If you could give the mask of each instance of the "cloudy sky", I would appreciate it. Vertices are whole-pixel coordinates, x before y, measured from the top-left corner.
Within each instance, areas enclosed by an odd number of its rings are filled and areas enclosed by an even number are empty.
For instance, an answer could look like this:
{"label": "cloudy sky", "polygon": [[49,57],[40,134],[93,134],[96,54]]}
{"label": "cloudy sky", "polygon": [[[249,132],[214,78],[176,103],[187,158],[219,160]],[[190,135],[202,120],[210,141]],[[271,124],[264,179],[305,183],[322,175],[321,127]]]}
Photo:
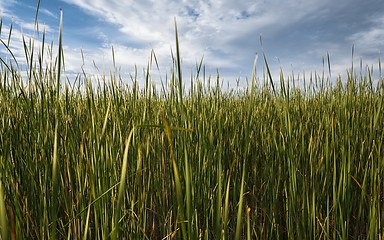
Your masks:
{"label": "cloudy sky", "polygon": [[[378,74],[378,57],[384,53],[384,5],[382,0],[306,0],[292,0],[288,1],[274,0],[189,0],[60,0],[41,0],[38,19],[40,31],[45,29],[47,39],[57,45],[60,11],[60,7],[63,12],[63,42],[65,54],[65,66],[68,73],[81,72],[81,65],[90,73],[107,72],[112,68],[112,45],[115,51],[116,64],[123,75],[133,73],[135,64],[140,73],[147,64],[152,49],[155,51],[163,77],[170,71],[171,59],[171,49],[175,53],[175,42],[174,19],[177,19],[184,75],[195,72],[196,64],[203,58],[208,72],[215,76],[217,69],[224,81],[235,82],[239,77],[241,83],[251,76],[255,57],[258,53],[257,70],[260,79],[264,68],[262,52],[266,54],[273,76],[277,76],[281,67],[286,75],[319,72],[323,71],[323,59],[329,53],[331,62],[332,78],[336,78],[338,74],[345,75],[346,69],[351,67],[352,58],[351,53],[354,45],[354,59],[357,66],[362,58],[364,66],[370,66]],[[35,37],[35,46],[40,42],[34,28],[37,0],[0,0],[0,15],[3,21],[1,39],[7,41],[10,24],[13,20],[13,32],[10,47],[18,59],[23,62],[23,48],[20,40],[22,35]],[[8,56],[4,46],[0,44],[0,56],[4,59]],[[86,62],[82,62],[81,49]],[[99,69],[94,68],[94,62]]]}

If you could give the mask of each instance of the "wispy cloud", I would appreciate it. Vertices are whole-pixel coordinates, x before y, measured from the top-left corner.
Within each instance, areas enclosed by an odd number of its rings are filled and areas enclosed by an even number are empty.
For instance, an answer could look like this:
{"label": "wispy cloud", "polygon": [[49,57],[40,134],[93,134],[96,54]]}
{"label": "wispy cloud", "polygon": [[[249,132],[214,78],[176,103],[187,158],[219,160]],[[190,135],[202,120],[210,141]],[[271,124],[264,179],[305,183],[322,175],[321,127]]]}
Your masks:
{"label": "wispy cloud", "polygon": [[40,8],[39,12],[53,18],[58,19],[58,15],[49,10],[45,8]]}
{"label": "wispy cloud", "polygon": [[376,55],[382,51],[384,50],[383,48],[384,30],[384,15],[383,17],[376,19],[371,19],[370,23],[371,23],[369,27],[367,29],[363,29],[351,35],[348,39],[349,40],[355,44],[359,46],[359,48],[364,49],[364,50],[366,57],[369,57],[369,55]]}

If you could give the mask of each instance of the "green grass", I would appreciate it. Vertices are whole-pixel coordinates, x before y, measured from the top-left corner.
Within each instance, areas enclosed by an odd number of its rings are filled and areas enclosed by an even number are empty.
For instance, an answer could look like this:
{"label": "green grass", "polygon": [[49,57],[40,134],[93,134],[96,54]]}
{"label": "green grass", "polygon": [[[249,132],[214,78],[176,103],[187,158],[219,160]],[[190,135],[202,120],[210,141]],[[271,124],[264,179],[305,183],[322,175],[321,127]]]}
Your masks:
{"label": "green grass", "polygon": [[[196,76],[188,80],[193,83],[191,89],[185,89],[181,71],[181,55],[176,30],[176,53],[173,57],[174,70],[161,90],[156,90],[150,80],[151,65],[157,65],[156,55],[152,52],[146,75],[146,84],[141,89],[135,74],[133,84],[128,84],[115,73],[92,82],[84,71],[71,84],[62,78],[63,55],[61,39],[56,57],[45,65],[45,51],[52,52],[52,45],[40,48],[35,60],[33,41],[24,41],[27,64],[26,78],[15,63],[1,59],[0,74],[0,238],[33,239],[299,239],[379,239],[383,238],[384,114],[384,84],[382,79],[374,84],[371,75],[358,75],[353,68],[345,79],[338,78],[333,86],[325,75],[312,74],[298,87],[292,87],[292,82],[281,74],[280,87],[273,84],[265,53],[263,55],[267,71],[267,78],[260,80],[253,76],[247,89],[226,91],[220,88],[221,81],[218,76],[216,86],[211,87],[209,83],[214,81],[203,74],[202,60],[196,67]],[[1,41],[2,47],[10,51],[10,35],[7,42]]]}

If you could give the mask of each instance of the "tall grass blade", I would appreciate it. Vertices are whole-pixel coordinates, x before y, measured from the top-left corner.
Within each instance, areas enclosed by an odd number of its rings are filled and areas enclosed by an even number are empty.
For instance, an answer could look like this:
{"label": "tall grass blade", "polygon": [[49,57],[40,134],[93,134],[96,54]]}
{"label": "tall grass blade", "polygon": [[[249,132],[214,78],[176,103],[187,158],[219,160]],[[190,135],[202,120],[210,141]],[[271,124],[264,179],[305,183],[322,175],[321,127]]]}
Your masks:
{"label": "tall grass blade", "polygon": [[59,34],[58,53],[58,58],[57,77],[57,85],[56,83],[57,98],[59,97],[61,81],[61,74],[63,58],[63,54],[62,35],[63,17],[63,12],[61,8],[60,10],[60,19]]}
{"label": "tall grass blade", "polygon": [[9,230],[8,224],[7,215],[6,211],[5,198],[2,181],[0,179],[0,221],[1,235],[1,239],[8,239],[8,228]]}
{"label": "tall grass blade", "polygon": [[58,206],[59,192],[59,180],[58,171],[59,173],[58,166],[58,142],[57,144],[58,138],[58,124],[57,122],[55,126],[54,143],[53,149],[52,164],[52,190],[51,207],[50,212],[51,210],[51,224],[52,224],[51,228],[50,239],[56,239],[57,227],[56,229],[57,223]]}
{"label": "tall grass blade", "polygon": [[223,228],[224,234],[223,238],[225,239],[229,239],[227,238],[228,234],[228,230],[229,212],[230,208],[229,204],[230,204],[229,200],[230,192],[230,183],[231,177],[229,174],[228,178],[226,190],[225,195],[224,207],[223,220]]}
{"label": "tall grass blade", "polygon": [[187,225],[188,239],[193,239],[192,232],[193,227],[192,222],[192,205],[191,186],[191,177],[190,166],[188,158],[187,146],[184,146],[184,156],[185,162],[184,160],[185,168],[185,189],[186,209],[186,217]]}
{"label": "tall grass blade", "polygon": [[244,200],[244,190],[245,172],[246,172],[245,167],[245,163],[244,161],[243,167],[241,180],[240,184],[241,184],[239,197],[240,196],[238,204],[238,210],[236,218],[236,225],[235,240],[237,240],[241,239],[242,223],[243,204]]}
{"label": "tall grass blade", "polygon": [[12,17],[12,22],[9,29],[9,32],[6,46],[10,46],[11,39],[13,28],[13,19]]}
{"label": "tall grass blade", "polygon": [[329,52],[327,52],[327,57],[328,71],[330,78],[332,77],[331,74],[331,65]]}
{"label": "tall grass blade", "polygon": [[265,53],[263,51],[263,56],[265,65],[267,70],[267,72],[270,82],[272,89],[274,95],[276,96],[276,92],[275,88],[271,74],[270,70],[266,57]]}
{"label": "tall grass blade", "polygon": [[135,128],[132,128],[130,132],[128,137],[125,142],[125,146],[123,158],[123,162],[121,171],[120,182],[119,186],[117,203],[115,211],[114,224],[114,228],[111,235],[112,235],[111,239],[118,239],[118,233],[120,232],[119,223],[120,219],[120,215],[122,208],[123,199],[125,195],[126,187],[127,172],[128,162],[128,151],[130,147]]}
{"label": "tall grass blade", "polygon": [[36,31],[39,35],[38,19],[38,17],[40,6],[40,0],[38,0],[38,1],[35,13],[35,25]]}
{"label": "tall grass blade", "polygon": [[183,239],[187,239],[188,233],[187,235],[187,230],[184,217],[184,210],[183,197],[180,177],[178,169],[177,162],[175,158],[172,139],[171,136],[171,130],[167,120],[163,115],[164,131],[169,145],[171,156],[171,161],[174,179],[174,182],[176,190],[176,195],[178,207],[179,215],[179,219],[182,230],[182,233]]}
{"label": "tall grass blade", "polygon": [[176,50],[176,57],[177,67],[178,81],[179,99],[181,106],[183,106],[183,84],[182,77],[181,60],[179,44],[179,37],[177,25],[176,18],[174,20],[175,28],[175,32]]}
{"label": "tall grass blade", "polygon": [[[12,57],[12,58],[14,61],[18,69],[19,69],[18,60],[17,62],[16,58],[11,50],[10,51],[9,44],[6,44],[1,38],[0,41],[7,50],[8,52]],[[7,68],[10,72],[11,70],[11,69],[7,64],[1,57],[0,59]]]}
{"label": "tall grass blade", "polygon": [[85,226],[83,231],[84,235],[83,233],[83,238],[81,239],[85,240],[87,239],[89,227],[89,222],[90,218],[91,208],[88,208],[87,216],[86,219]]}

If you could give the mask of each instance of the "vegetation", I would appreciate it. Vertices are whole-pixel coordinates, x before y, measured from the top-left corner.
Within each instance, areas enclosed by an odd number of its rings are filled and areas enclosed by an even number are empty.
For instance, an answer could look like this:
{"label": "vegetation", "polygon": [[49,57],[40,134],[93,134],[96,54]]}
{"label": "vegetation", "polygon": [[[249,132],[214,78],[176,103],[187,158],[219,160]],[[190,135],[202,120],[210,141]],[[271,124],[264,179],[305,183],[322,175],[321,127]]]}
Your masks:
{"label": "vegetation", "polygon": [[[190,78],[191,87],[186,89],[182,77],[176,27],[176,53],[173,57],[174,69],[165,81],[161,90],[157,90],[152,83],[151,68],[157,64],[155,53],[151,54],[143,88],[138,83],[137,74],[133,75],[131,84],[114,72],[93,82],[84,71],[72,81],[62,79],[63,53],[61,39],[56,57],[52,57],[53,47],[43,45],[34,53],[33,41],[24,41],[27,68],[24,72],[15,62],[1,59],[0,86],[0,231],[2,239],[258,239],[382,239],[384,230],[383,182],[384,170],[384,79],[374,82],[369,68],[366,76],[357,74],[355,68],[348,72],[348,77],[332,83],[328,76],[313,74],[297,87],[292,87],[292,79],[285,79],[281,73],[280,86],[274,86],[265,57],[267,73],[262,82],[253,75],[246,89],[222,90],[220,76],[215,79],[205,76],[203,63],[198,64],[195,75]],[[1,45],[10,52],[10,30],[8,41],[1,39]]]}

